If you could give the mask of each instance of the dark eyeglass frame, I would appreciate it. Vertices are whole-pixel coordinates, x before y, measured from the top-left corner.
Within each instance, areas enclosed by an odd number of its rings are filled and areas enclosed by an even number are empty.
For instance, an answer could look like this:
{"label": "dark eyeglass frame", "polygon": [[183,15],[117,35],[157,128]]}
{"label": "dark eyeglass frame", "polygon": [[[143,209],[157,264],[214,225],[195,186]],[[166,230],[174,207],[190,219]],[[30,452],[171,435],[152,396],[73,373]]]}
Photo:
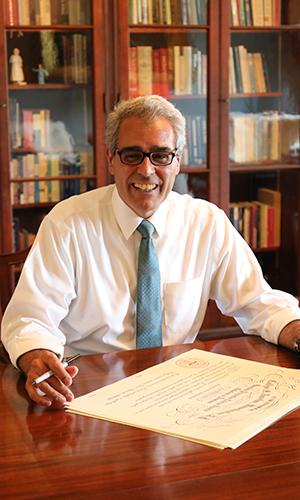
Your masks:
{"label": "dark eyeglass frame", "polygon": [[[137,150],[129,148],[123,148],[119,150],[114,151],[116,155],[117,153],[120,158],[121,163],[128,166],[137,166],[143,163],[145,157],[149,158],[150,162],[155,166],[159,167],[163,167],[171,165],[175,157],[178,153],[178,148],[177,150],[169,151],[160,150],[152,151],[148,151],[146,152],[141,150]],[[122,160],[122,154],[125,152],[130,152],[130,151],[141,154],[141,160],[136,163],[126,163],[126,162]],[[169,163],[158,163],[153,161],[153,155],[157,154],[158,153],[165,153],[169,155],[170,155],[170,161],[167,162]]]}

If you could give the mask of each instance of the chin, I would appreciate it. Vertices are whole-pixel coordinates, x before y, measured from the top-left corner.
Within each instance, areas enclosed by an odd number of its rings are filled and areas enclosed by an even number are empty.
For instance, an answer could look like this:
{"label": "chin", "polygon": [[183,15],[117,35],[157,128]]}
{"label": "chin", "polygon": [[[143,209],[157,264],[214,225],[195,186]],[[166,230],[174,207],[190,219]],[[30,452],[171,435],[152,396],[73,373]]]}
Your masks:
{"label": "chin", "polygon": [[136,214],[145,219],[151,217],[158,207],[156,206],[154,207],[132,207]]}

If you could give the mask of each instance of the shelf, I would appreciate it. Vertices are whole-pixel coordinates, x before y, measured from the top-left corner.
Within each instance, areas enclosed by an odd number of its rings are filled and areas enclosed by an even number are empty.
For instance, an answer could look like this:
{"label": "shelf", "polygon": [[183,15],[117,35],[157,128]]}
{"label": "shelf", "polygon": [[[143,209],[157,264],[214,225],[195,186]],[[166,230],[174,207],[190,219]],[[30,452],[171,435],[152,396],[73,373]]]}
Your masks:
{"label": "shelf", "polygon": [[276,162],[269,164],[264,164],[260,163],[256,165],[255,166],[252,161],[252,163],[245,163],[236,165],[234,164],[230,164],[229,168],[229,172],[248,172],[265,171],[269,170],[273,171],[282,170],[299,170],[300,168],[300,164],[295,164],[291,163],[281,164],[277,162]]}
{"label": "shelf", "polygon": [[208,175],[209,174],[209,170],[207,167],[207,165],[202,165],[204,166],[194,166],[196,167],[191,166],[187,167],[188,166],[181,166],[180,171],[180,173],[188,173],[190,174],[195,173],[199,173]]}
{"label": "shelf", "polygon": [[70,83],[58,83],[48,84],[50,83],[40,84],[28,83],[25,85],[9,84],[8,86],[8,90],[11,91],[27,91],[32,90],[36,91],[36,90],[40,91],[51,90],[68,90],[72,88],[85,88],[90,85],[92,84],[88,83],[82,84]]}
{"label": "shelf", "polygon": [[61,181],[65,180],[82,179],[89,179],[93,180],[97,177],[94,175],[75,175],[71,174],[69,175],[51,176],[45,177],[47,176],[41,177],[32,177],[16,178],[10,179],[10,182],[13,183],[34,182],[47,181],[59,180]]}
{"label": "shelf", "polygon": [[271,247],[263,247],[265,248],[260,247],[252,248],[252,251],[255,253],[261,253],[276,252],[280,250],[280,247],[278,246],[275,246]]}
{"label": "shelf", "polygon": [[135,33],[151,34],[152,33],[166,34],[179,33],[186,34],[187,30],[190,31],[207,31],[210,27],[207,25],[172,25],[168,24],[160,25],[145,25],[139,24],[141,25],[129,25],[129,30],[130,34]]}
{"label": "shelf", "polygon": [[280,97],[282,96],[282,92],[278,92],[280,91],[276,92],[268,92],[260,93],[256,92],[250,93],[242,93],[230,94],[230,99],[234,99],[261,98],[276,97]]}
{"label": "shelf", "polygon": [[12,208],[15,210],[29,209],[36,208],[49,208],[53,207],[56,203],[57,202],[42,202],[44,203],[39,203],[21,204],[12,204]]}
{"label": "shelf", "polygon": [[300,29],[300,24],[294,24],[292,25],[268,26],[231,26],[230,31],[236,33],[242,33],[249,32],[255,34],[253,33],[266,32],[282,32],[291,31],[295,30]]}
{"label": "shelf", "polygon": [[92,30],[94,26],[90,25],[71,25],[62,24],[58,25],[11,25],[13,26],[7,25],[5,26],[5,30],[8,31],[22,32],[45,31],[59,32],[68,31],[77,31]]}

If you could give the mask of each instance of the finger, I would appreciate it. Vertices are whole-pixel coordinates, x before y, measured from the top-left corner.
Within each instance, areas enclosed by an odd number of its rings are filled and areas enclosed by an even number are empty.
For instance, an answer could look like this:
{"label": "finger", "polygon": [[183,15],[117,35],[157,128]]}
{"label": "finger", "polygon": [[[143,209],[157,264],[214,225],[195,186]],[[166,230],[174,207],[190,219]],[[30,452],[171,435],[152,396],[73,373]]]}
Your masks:
{"label": "finger", "polygon": [[[65,369],[60,361],[55,357],[49,356],[53,358],[50,363],[47,358],[47,365],[39,360],[34,360],[30,369],[27,375],[27,380],[25,386],[29,396],[33,401],[42,406],[47,407],[52,406],[56,408],[62,408],[65,402],[74,400],[74,396],[68,387],[72,385],[73,379],[78,373],[78,367],[74,366],[70,366]],[[49,369],[49,366],[52,370],[56,369],[56,374],[40,384],[34,385],[32,383],[36,378]],[[62,380],[57,374],[58,372],[62,374]]]}
{"label": "finger", "polygon": [[25,388],[30,398],[31,399],[36,403],[44,407],[48,407],[51,406],[52,402],[38,387],[33,388],[32,384],[27,381],[25,385]]}
{"label": "finger", "polygon": [[[63,365],[62,361],[60,361],[58,357],[51,352],[46,352],[39,358],[34,359],[32,363],[30,368],[38,372],[39,376],[48,371],[52,370],[57,377],[62,380],[64,384],[69,385],[72,383],[72,378],[67,371]],[[29,376],[30,369],[28,373]]]}
{"label": "finger", "polygon": [[61,400],[63,403],[67,401],[72,401],[74,398],[72,391],[59,379],[55,376],[52,376],[46,381],[39,384],[39,388],[46,393],[49,398],[53,399]]}
{"label": "finger", "polygon": [[49,407],[55,403],[56,407],[62,408],[67,401],[71,401],[75,398],[73,394],[57,377],[53,376],[46,381],[34,386],[28,380],[26,383],[26,389],[31,399],[40,405]]}
{"label": "finger", "polygon": [[70,386],[73,382],[73,380],[77,375],[79,371],[78,367],[73,365],[71,365],[67,367],[66,370],[72,379],[71,382]]}

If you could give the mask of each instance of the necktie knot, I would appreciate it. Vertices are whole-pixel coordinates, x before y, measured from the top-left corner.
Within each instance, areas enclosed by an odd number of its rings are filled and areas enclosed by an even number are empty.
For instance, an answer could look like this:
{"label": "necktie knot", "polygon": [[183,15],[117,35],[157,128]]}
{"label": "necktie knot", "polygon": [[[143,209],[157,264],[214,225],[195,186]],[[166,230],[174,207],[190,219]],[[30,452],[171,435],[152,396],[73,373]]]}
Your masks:
{"label": "necktie knot", "polygon": [[143,220],[139,225],[137,228],[138,232],[141,234],[142,238],[151,238],[154,231],[154,227],[149,221],[145,220]]}

